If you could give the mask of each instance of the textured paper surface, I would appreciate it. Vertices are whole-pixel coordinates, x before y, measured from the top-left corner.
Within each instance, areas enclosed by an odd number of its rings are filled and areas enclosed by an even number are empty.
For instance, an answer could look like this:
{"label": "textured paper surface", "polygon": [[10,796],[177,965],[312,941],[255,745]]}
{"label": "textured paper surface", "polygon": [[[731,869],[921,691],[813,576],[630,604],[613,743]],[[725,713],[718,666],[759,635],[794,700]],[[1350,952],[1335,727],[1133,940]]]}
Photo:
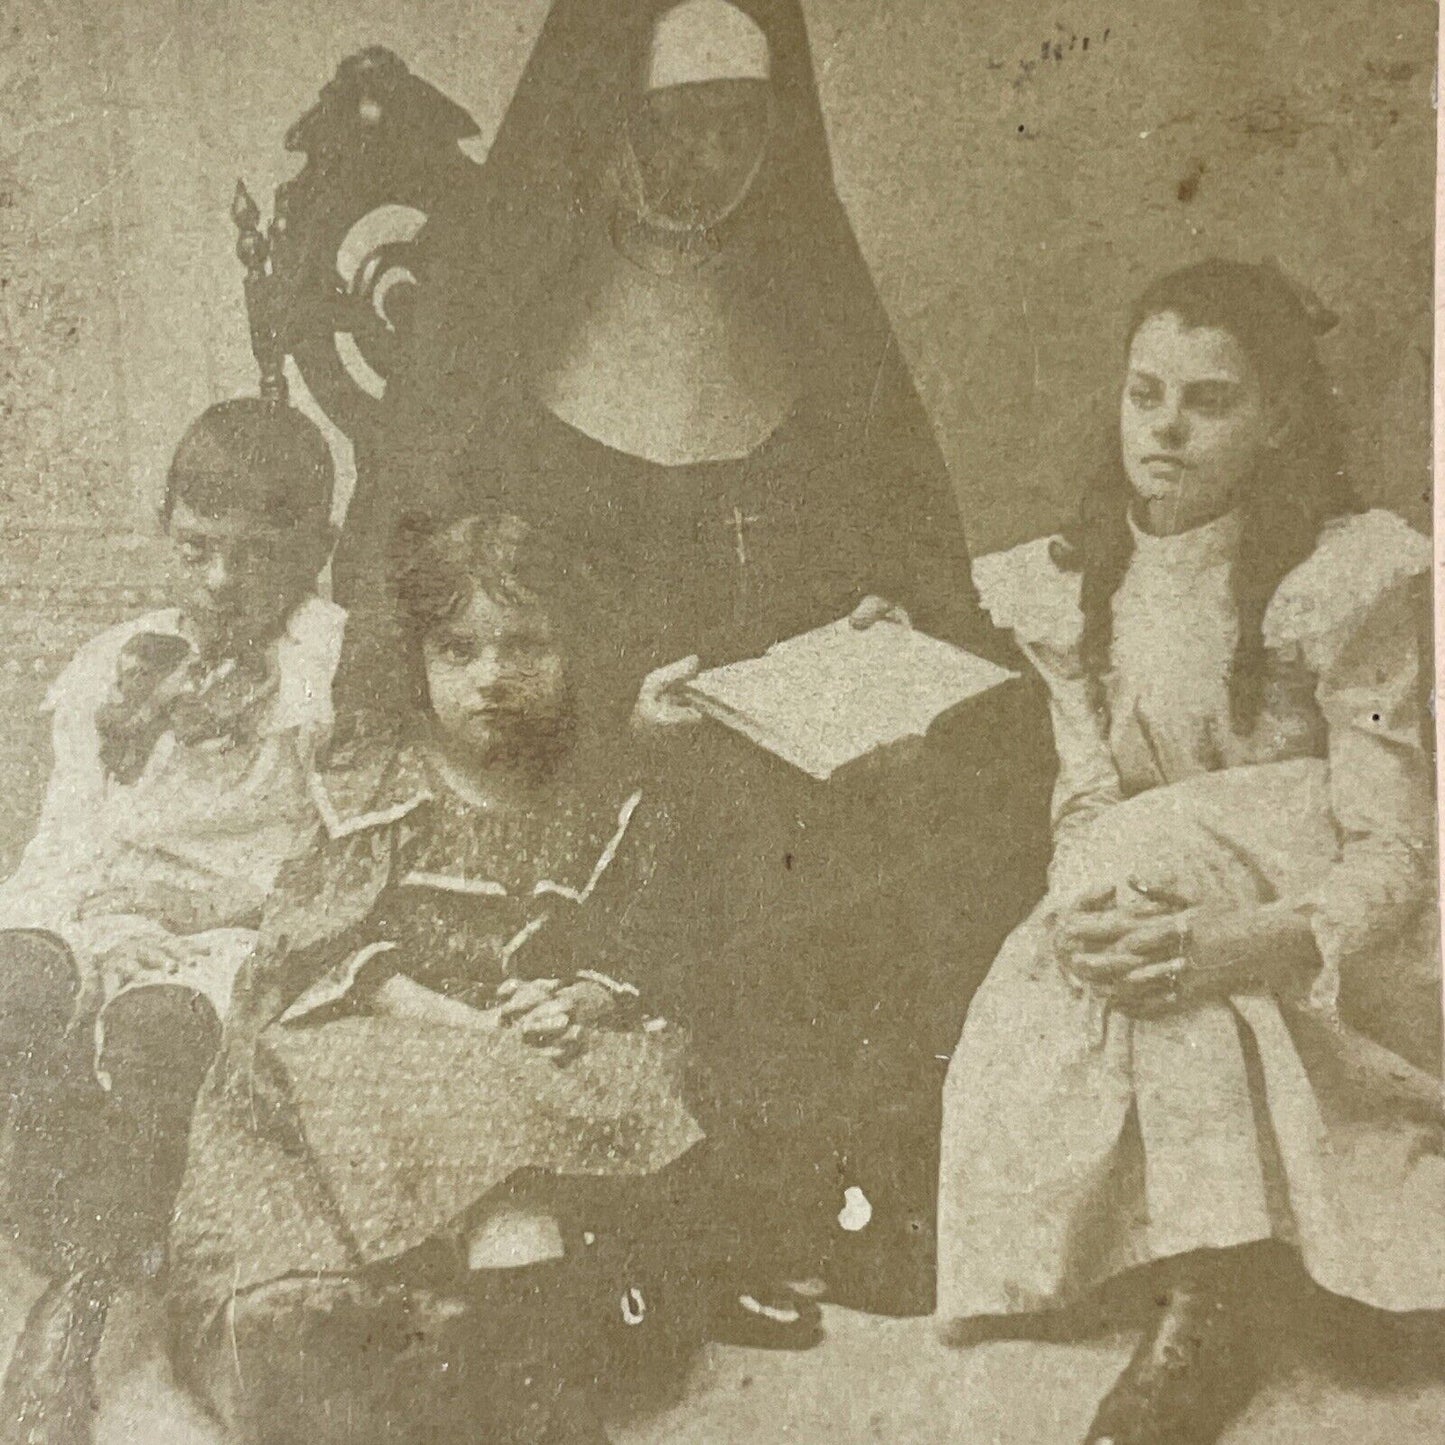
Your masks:
{"label": "textured paper surface", "polygon": [[[1321,349],[1345,422],[1346,468],[1363,501],[1432,529],[1431,400],[1441,458],[1437,372],[1436,7],[1423,0],[1279,0],[1266,6],[1175,0],[999,7],[924,0],[803,0],[832,176],[923,406],[977,559],[1060,531],[1116,428],[1122,338],[1132,301],[1155,274],[1212,253],[1278,261],[1340,315]],[[179,430],[206,405],[256,388],[230,207],[238,175],[270,218],[274,188],[303,164],[284,139],[346,57],[381,43],[476,121],[459,148],[474,163],[487,157],[546,17],[547,0],[266,0],[243,7],[160,0],[9,0],[0,10],[0,412],[0,859],[12,869],[35,828],[52,762],[49,691],[76,650],[100,631],[166,604],[174,569],[154,520]],[[1138,1332],[1085,1325],[1068,1338],[1026,1336],[955,1349],[937,1344],[931,1322],[827,1304],[825,1342],[799,1354],[714,1345],[608,1423],[616,1444],[995,1440],[1013,1445],[1073,1445],[1130,1354]],[[829,1023],[874,987],[826,1063],[857,1154],[938,1133],[921,1109],[879,1120],[852,1103],[850,1067],[882,1100],[890,1082],[876,1051],[889,1000],[912,994],[916,1064],[945,1068],[958,1035],[932,1046],[928,1015],[958,1017],[996,949],[968,930],[1006,888],[975,868],[948,866],[953,835],[923,838],[939,873],[926,900],[877,909],[897,948],[855,950],[864,904],[839,917],[811,1016]],[[1223,1434],[1225,1445],[1435,1440],[1445,1419],[1438,1321],[1364,1319],[1326,1296],[1291,1305],[1288,1278],[1259,1268],[1284,1361]],[[166,1361],[160,1279],[149,1274],[112,1307],[95,1397],[80,1410],[100,1445],[229,1445],[232,1439],[179,1388]],[[367,196],[318,249],[324,274],[353,289],[373,247],[415,235],[417,193]],[[769,892],[722,876],[760,914],[826,869],[832,836],[811,824],[767,856]],[[291,399],[321,424],[336,455],[338,523],[377,455],[325,411],[293,363]],[[847,739],[790,728],[795,757],[815,770],[916,720],[874,715],[860,693]],[[6,1233],[0,1256],[0,1362],[46,1281]],[[0,1147],[0,1175],[43,1199],[100,1155],[81,1130],[78,1163],[58,1135],[24,1176]],[[777,1047],[757,1077],[773,1119],[795,1116],[806,1066],[802,1050]],[[698,535],[754,557],[758,509],[743,498],[703,518]],[[681,656],[720,618],[662,599]],[[384,398],[386,383],[347,336],[343,361],[363,394]],[[869,1241],[894,1218],[884,1186],[867,1190],[872,1221],[849,1239]],[[855,1179],[832,1159],[820,1175],[856,1220]],[[947,932],[958,946],[939,967],[924,966],[922,941]],[[757,1188],[755,1216],[773,1221],[793,1196]],[[718,993],[743,993],[757,978],[740,967]],[[670,501],[630,523],[645,540]],[[663,546],[645,541],[627,565],[651,558],[663,567]],[[600,620],[593,630],[600,656],[619,641]],[[928,1236],[932,1216],[919,1208],[902,1225]],[[15,1013],[11,981],[0,976],[0,1014]],[[698,975],[718,976],[715,956],[688,958]],[[600,484],[590,472],[575,485],[580,507]],[[1038,827],[1004,814],[998,837]],[[835,550],[857,556],[867,539],[845,536]],[[424,1419],[411,1395],[396,1421]],[[870,413],[866,381],[853,416]],[[925,1173],[925,1147],[906,1154]]]}

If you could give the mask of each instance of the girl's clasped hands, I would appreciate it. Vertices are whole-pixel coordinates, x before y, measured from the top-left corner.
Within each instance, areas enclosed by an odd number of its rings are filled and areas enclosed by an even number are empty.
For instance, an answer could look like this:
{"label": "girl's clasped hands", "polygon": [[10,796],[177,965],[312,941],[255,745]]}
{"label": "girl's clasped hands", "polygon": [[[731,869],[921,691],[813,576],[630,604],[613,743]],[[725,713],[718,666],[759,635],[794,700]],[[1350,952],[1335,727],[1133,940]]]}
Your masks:
{"label": "girl's clasped hands", "polygon": [[1176,891],[1131,878],[1125,887],[1103,887],[1084,894],[1058,916],[1055,928],[1056,954],[1061,971],[1070,982],[1123,1011],[1145,1017],[1263,984],[1256,940],[1255,914],[1262,924],[1264,910],[1218,909],[1196,906]]}
{"label": "girl's clasped hands", "polygon": [[584,1046],[586,1029],[604,1026],[617,1010],[617,999],[606,987],[586,979],[566,983],[554,978],[520,980],[514,978],[505,980],[496,991],[498,1021],[515,1029],[523,1040],[561,1061],[572,1057]]}

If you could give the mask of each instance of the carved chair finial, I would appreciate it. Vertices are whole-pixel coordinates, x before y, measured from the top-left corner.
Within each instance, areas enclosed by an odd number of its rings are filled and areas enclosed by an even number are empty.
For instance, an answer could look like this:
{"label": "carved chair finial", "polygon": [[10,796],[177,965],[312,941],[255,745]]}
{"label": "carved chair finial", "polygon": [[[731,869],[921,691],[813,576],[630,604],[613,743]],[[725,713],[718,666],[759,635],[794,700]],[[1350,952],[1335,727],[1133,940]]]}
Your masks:
{"label": "carved chair finial", "polygon": [[279,305],[276,290],[277,281],[268,264],[272,248],[272,237],[262,230],[260,210],[243,181],[238,180],[230,214],[238,232],[236,255],[245,268],[244,293],[250,329],[252,349],[260,371],[259,392],[263,399],[284,405],[289,397],[285,372],[286,346],[278,327]]}
{"label": "carved chair finial", "polygon": [[314,103],[286,132],[285,148],[305,155],[305,165],[277,188],[269,226],[244,184],[238,184],[230,213],[238,233],[236,253],[245,269],[246,304],[263,397],[286,401],[286,360],[289,355],[314,402],[353,440],[381,425],[380,402],[404,342],[412,295],[425,279],[426,267],[415,244],[420,225],[442,201],[471,186],[478,169],[457,143],[478,133],[468,112],[411,71],[387,48],[373,45],[343,60]]}

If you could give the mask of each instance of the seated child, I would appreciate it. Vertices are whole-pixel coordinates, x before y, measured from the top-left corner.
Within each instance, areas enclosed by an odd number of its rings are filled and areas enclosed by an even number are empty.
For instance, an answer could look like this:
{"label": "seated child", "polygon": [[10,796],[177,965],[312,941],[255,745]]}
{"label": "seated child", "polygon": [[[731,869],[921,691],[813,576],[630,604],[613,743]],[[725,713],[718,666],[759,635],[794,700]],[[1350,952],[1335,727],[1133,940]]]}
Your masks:
{"label": "seated child", "polygon": [[54,1280],[34,1308],[8,1374],[0,1415],[57,1438],[88,1438],[89,1366],[114,1286],[158,1270],[195,1096],[217,1046],[234,974],[253,944],[264,900],[283,861],[306,847],[317,827],[305,780],[330,721],[330,681],[340,648],[344,614],[314,592],[331,543],[332,462],[321,432],[296,411],[247,398],[212,406],[185,433],[170,467],[161,517],[179,562],[173,607],[117,625],[83,647],[50,689],[54,763],[38,831],[0,897],[0,1093],[15,1130],[6,1194],[9,1225],[38,1269]]}
{"label": "seated child", "polygon": [[[630,776],[619,749],[629,705],[599,654],[593,601],[536,532],[512,518],[468,518],[438,533],[419,521],[398,532],[395,581],[415,709],[411,721],[355,723],[314,785],[327,836],[319,852],[290,866],[278,887],[215,1074],[202,1094],[172,1235],[172,1318],[177,1369],[245,1441],[373,1440],[528,1439],[602,1439],[589,1408],[536,1400],[507,1380],[550,1391],[565,1386],[579,1306],[572,1284],[591,1243],[569,1226],[564,1179],[651,1176],[687,1153],[700,1136],[675,1084],[680,1038],[652,1013],[650,948],[637,906],[667,845],[666,820]],[[618,1308],[637,1319],[648,1300],[621,1290]],[[549,1311],[538,1340],[526,1299]]]}

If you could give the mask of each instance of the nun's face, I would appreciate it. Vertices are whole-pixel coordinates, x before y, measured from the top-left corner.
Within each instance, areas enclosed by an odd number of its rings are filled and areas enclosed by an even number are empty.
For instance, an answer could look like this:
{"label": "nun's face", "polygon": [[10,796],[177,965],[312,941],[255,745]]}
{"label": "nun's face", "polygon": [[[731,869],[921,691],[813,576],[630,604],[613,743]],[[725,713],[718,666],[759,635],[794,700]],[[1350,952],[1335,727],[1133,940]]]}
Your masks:
{"label": "nun's face", "polygon": [[646,217],[677,229],[702,229],[719,223],[745,198],[762,162],[770,125],[770,94],[768,82],[759,80],[717,80],[671,86],[648,93],[629,123],[629,138],[639,171],[641,207]]}

